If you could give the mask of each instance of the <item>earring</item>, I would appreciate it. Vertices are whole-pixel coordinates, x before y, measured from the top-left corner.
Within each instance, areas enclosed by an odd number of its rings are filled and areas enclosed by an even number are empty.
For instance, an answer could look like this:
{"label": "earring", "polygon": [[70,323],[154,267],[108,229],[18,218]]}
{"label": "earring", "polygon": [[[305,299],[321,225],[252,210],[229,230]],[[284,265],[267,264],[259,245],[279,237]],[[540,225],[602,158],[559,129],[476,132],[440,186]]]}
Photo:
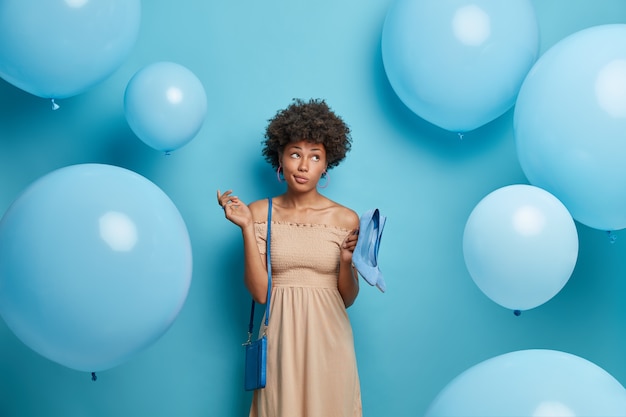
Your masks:
{"label": "earring", "polygon": [[284,175],[281,179],[281,174],[282,166],[279,165],[279,166],[276,171],[276,176],[279,183],[285,182],[284,181]]}
{"label": "earring", "polygon": [[329,184],[330,183],[330,179],[329,175],[327,171],[325,171],[322,173],[322,177],[325,178],[326,178],[326,183],[325,181],[324,185],[319,185],[318,183],[318,188],[322,188],[322,189],[326,188]]}

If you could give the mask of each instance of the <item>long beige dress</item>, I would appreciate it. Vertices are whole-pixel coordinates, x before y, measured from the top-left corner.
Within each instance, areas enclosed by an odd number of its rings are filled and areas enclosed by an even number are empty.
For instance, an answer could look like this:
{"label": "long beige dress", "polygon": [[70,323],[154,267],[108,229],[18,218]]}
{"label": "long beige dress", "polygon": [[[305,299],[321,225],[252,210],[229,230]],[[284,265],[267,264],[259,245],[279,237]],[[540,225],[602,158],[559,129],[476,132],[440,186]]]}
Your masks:
{"label": "long beige dress", "polygon": [[[250,413],[251,417],[349,417],[362,416],[361,397],[352,330],[344,304],[337,288],[337,280],[339,269],[340,244],[351,231],[334,226],[272,222],[271,239],[272,287],[269,324],[266,330],[268,340],[266,388],[254,392]],[[254,223],[260,254],[266,253],[266,222]]]}

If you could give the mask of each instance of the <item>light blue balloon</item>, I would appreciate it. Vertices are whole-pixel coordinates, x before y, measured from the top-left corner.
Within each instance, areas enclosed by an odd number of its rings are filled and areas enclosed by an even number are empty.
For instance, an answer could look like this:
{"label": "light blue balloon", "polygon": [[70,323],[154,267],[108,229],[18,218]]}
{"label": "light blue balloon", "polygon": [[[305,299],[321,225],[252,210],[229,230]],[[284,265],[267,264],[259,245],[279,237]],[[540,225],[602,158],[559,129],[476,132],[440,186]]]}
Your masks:
{"label": "light blue balloon", "polygon": [[12,204],[0,221],[0,314],[14,334],[28,346],[46,358],[73,369],[90,372],[104,370],[120,364],[156,341],[173,323],[186,299],[192,275],[192,257],[190,240],[184,221],[175,205],[161,189],[145,178],[131,171],[110,165],[83,164],[61,168],[42,177],[29,186]]}
{"label": "light blue balloon", "polygon": [[526,310],[539,306],[554,297],[565,285],[573,272],[578,256],[578,236],[574,221],[564,205],[556,198],[545,190],[531,185],[519,184],[503,187],[490,193],[479,202],[470,214],[465,226],[463,240],[463,252],[466,265],[473,280],[483,293],[496,303],[513,310]]}
{"label": "light blue balloon", "polygon": [[82,93],[111,75],[123,62],[129,54],[137,39],[140,23],[141,7],[140,0],[1,0],[0,5],[0,77],[19,88],[34,95],[46,98],[65,98]]}
{"label": "light blue balloon", "polygon": [[385,71],[393,89],[402,102],[417,115],[435,125],[454,132],[470,131],[495,119],[512,107],[524,78],[537,59],[539,46],[537,20],[530,0],[395,0],[388,9],[382,33],[382,55]]}
{"label": "light blue balloon", "polygon": [[124,100],[126,119],[133,132],[145,143],[155,149],[167,152],[175,150],[185,145],[197,135],[204,122],[207,109],[207,99],[203,85],[193,72],[179,64],[171,62],[157,62],[146,66],[136,72],[127,85]]}
{"label": "light blue balloon", "polygon": [[470,368],[452,380],[438,395],[429,406],[424,417],[518,417],[522,416],[545,417],[555,416],[566,417],[587,417],[591,416],[618,417],[626,417],[626,390],[616,379],[603,369],[591,362],[575,355],[554,350],[533,349],[511,352],[489,359]]}
{"label": "light blue balloon", "polygon": [[626,24],[614,24],[591,27],[568,36],[553,46],[538,60],[521,87],[514,114],[514,132],[520,164],[530,183],[545,189],[560,199],[576,220],[592,228],[610,231],[626,228],[626,78]]}

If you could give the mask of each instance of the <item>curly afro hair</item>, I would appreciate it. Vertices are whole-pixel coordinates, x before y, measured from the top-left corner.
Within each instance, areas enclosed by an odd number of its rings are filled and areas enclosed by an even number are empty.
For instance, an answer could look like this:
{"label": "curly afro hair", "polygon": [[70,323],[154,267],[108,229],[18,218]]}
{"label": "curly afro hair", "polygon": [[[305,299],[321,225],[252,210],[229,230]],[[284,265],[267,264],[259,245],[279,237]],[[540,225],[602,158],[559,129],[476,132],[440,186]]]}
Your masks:
{"label": "curly afro hair", "polygon": [[265,158],[274,168],[278,168],[280,164],[280,154],[287,144],[304,140],[314,143],[322,143],[326,151],[327,170],[337,166],[345,157],[351,146],[350,128],[345,124],[343,120],[332,111],[323,99],[312,99],[305,101],[296,98],[288,107],[278,112],[269,122],[266,129],[262,152]]}

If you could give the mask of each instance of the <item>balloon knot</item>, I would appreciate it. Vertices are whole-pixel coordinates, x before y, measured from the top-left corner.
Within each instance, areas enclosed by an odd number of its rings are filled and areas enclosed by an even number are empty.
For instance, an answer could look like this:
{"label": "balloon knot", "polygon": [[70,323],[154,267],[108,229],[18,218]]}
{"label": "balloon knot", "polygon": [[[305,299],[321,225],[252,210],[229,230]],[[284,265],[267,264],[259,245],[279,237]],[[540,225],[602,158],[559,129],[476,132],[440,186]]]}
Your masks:
{"label": "balloon knot", "polygon": [[59,109],[60,107],[55,101],[55,99],[51,99],[52,105],[52,109],[55,110]]}
{"label": "balloon knot", "polygon": [[515,316],[519,316],[521,315],[521,311],[519,310],[514,310],[514,312],[513,312]]}
{"label": "balloon knot", "polygon": [[463,134],[459,132],[460,133],[457,133],[460,140],[463,140],[463,136],[465,136]]}
{"label": "balloon knot", "polygon": [[607,231],[608,238],[610,243],[612,244],[615,243],[616,239],[617,239],[617,235],[611,231]]}
{"label": "balloon knot", "polygon": [[97,379],[96,373],[94,371],[93,373],[92,371],[91,376],[92,381],[94,381],[94,383]]}

